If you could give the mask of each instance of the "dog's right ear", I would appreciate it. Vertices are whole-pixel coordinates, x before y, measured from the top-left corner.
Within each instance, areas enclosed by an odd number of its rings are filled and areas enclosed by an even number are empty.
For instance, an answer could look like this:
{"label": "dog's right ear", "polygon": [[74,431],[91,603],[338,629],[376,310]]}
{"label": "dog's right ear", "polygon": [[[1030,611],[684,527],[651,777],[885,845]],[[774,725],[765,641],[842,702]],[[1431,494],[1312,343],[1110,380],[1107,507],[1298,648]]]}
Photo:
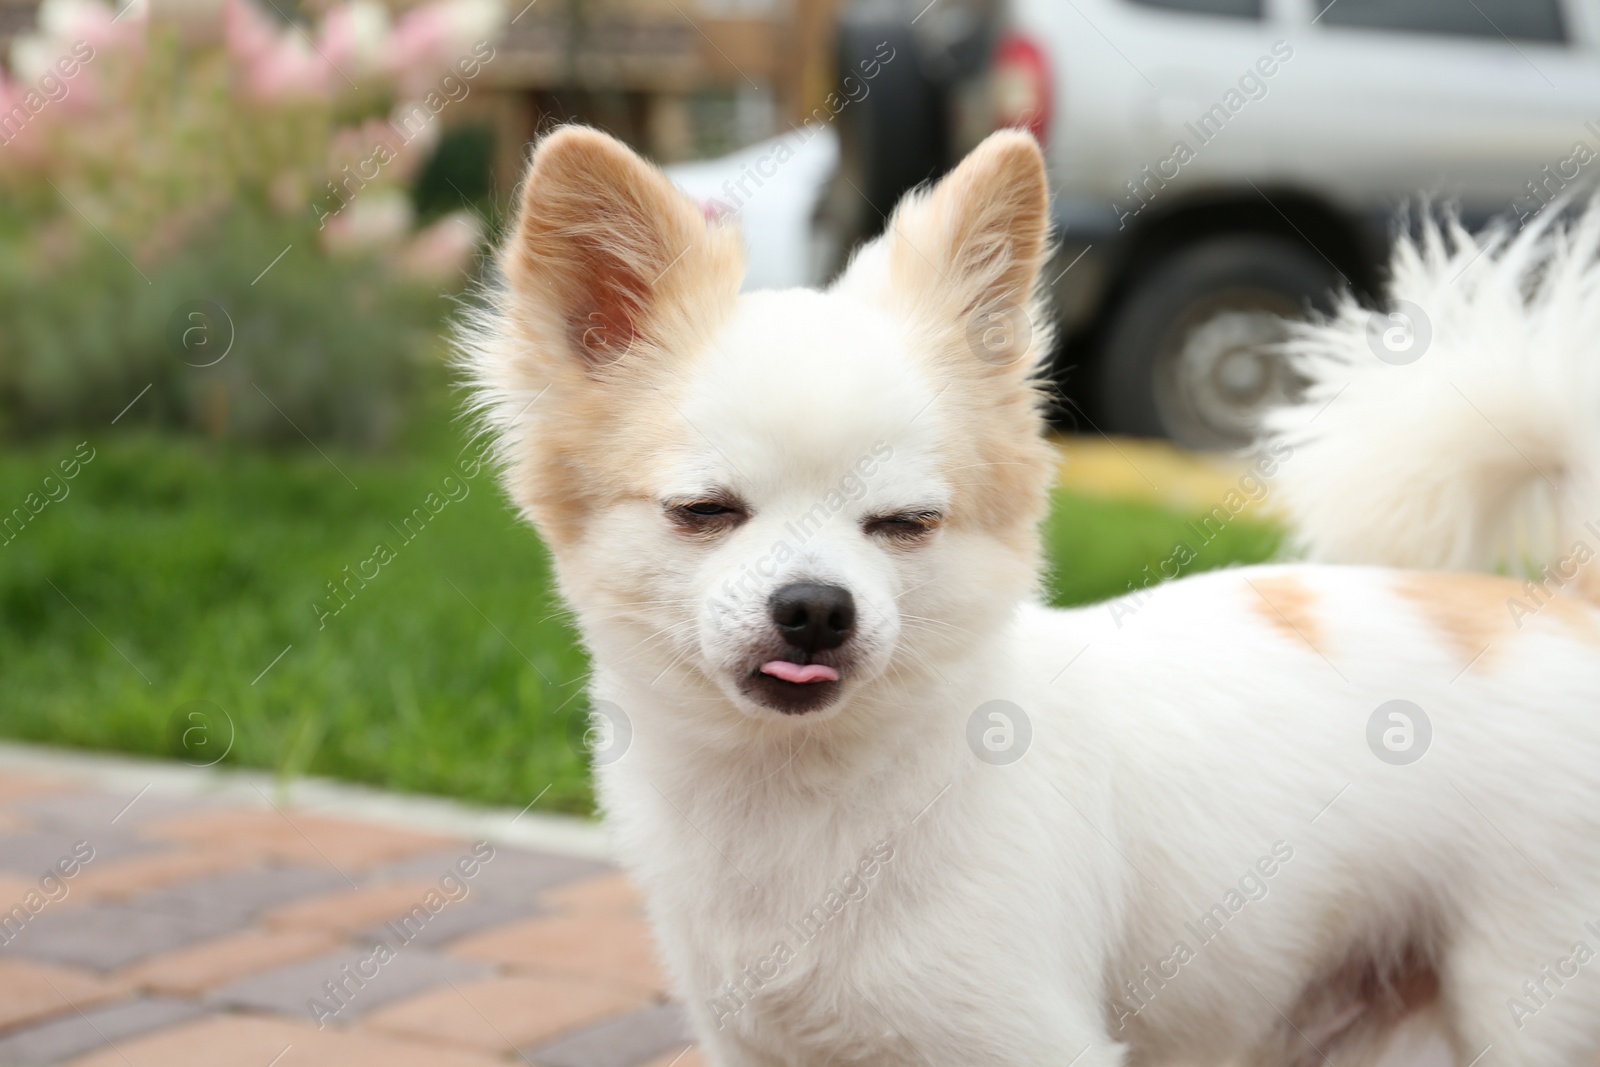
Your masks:
{"label": "dog's right ear", "polygon": [[567,126],[547,136],[536,147],[525,182],[513,235],[501,253],[501,268],[512,297],[516,326],[530,335],[538,357],[562,359],[566,368],[599,377],[610,366],[694,343],[696,336],[715,326],[732,305],[743,275],[737,234],[719,227],[708,227],[700,210],[657,169],[612,137],[585,127]]}
{"label": "dog's right ear", "polygon": [[1013,129],[993,132],[933,187],[908,194],[890,217],[884,234],[860,251],[835,288],[899,312],[935,331],[925,346],[955,374],[973,370],[1019,381],[1032,372],[1035,361],[1050,350],[1049,315],[1038,291],[1039,274],[1049,250],[1049,187],[1042,153],[1031,136]]}

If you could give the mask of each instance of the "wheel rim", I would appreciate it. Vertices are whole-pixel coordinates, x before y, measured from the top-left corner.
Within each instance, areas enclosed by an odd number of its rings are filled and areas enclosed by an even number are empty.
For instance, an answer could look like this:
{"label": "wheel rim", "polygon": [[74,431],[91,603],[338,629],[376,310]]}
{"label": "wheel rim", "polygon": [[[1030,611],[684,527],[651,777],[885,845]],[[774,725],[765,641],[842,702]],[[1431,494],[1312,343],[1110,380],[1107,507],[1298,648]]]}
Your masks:
{"label": "wheel rim", "polygon": [[1280,294],[1262,290],[1234,290],[1218,294],[1188,309],[1169,329],[1158,354],[1153,394],[1164,429],[1180,444],[1199,449],[1230,449],[1245,445],[1255,438],[1263,412],[1292,400],[1300,385],[1276,347],[1288,338],[1284,318],[1297,316],[1300,308]]}

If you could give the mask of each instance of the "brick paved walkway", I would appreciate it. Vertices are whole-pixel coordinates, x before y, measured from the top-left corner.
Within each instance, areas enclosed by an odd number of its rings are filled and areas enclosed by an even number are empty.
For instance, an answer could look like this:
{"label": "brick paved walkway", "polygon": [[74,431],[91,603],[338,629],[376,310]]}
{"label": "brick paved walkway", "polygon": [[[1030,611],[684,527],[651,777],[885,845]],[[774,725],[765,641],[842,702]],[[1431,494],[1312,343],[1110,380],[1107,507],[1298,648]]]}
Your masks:
{"label": "brick paved walkway", "polygon": [[667,1003],[635,892],[618,873],[594,861],[411,832],[292,809],[236,807],[214,800],[89,790],[67,779],[0,771],[0,1067],[68,1064],[77,1067],[477,1067],[511,1063],[555,1067],[701,1067],[677,1008]]}

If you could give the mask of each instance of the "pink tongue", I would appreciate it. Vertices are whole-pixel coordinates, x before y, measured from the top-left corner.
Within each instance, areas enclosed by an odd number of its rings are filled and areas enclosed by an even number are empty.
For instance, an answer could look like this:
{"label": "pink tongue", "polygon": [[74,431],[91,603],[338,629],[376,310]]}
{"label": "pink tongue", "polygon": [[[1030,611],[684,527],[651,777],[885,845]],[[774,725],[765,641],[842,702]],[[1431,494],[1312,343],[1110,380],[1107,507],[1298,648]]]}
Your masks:
{"label": "pink tongue", "polygon": [[839,674],[834,668],[820,664],[801,665],[781,660],[775,660],[764,663],[760,669],[762,673],[793,683],[809,683],[839,680]]}

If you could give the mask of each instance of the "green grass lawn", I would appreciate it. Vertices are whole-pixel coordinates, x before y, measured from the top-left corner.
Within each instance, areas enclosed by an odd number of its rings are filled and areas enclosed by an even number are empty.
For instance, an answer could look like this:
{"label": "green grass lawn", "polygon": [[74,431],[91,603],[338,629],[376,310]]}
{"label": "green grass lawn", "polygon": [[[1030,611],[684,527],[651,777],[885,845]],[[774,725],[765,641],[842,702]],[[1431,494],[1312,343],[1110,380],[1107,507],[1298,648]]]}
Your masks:
{"label": "green grass lawn", "polygon": [[[539,808],[588,812],[593,801],[577,745],[584,725],[586,661],[550,590],[549,566],[533,534],[512,516],[488,470],[466,480],[456,468],[460,438],[454,427],[429,434],[398,459],[298,451],[274,454],[137,434],[90,437],[95,456],[18,534],[0,547],[0,736],[209,762],[227,750],[225,762],[292,775],[310,773],[517,807],[543,793]],[[1115,595],[1193,536],[1186,515],[1153,506],[1060,493],[1048,527],[1054,601],[1073,605]],[[11,448],[0,458],[0,512],[46,498],[44,478],[74,453],[77,439]],[[1274,530],[1240,521],[1204,549],[1189,570],[1268,558],[1278,546]],[[357,572],[376,576],[334,600],[327,586]],[[428,520],[401,525],[420,506]]]}

